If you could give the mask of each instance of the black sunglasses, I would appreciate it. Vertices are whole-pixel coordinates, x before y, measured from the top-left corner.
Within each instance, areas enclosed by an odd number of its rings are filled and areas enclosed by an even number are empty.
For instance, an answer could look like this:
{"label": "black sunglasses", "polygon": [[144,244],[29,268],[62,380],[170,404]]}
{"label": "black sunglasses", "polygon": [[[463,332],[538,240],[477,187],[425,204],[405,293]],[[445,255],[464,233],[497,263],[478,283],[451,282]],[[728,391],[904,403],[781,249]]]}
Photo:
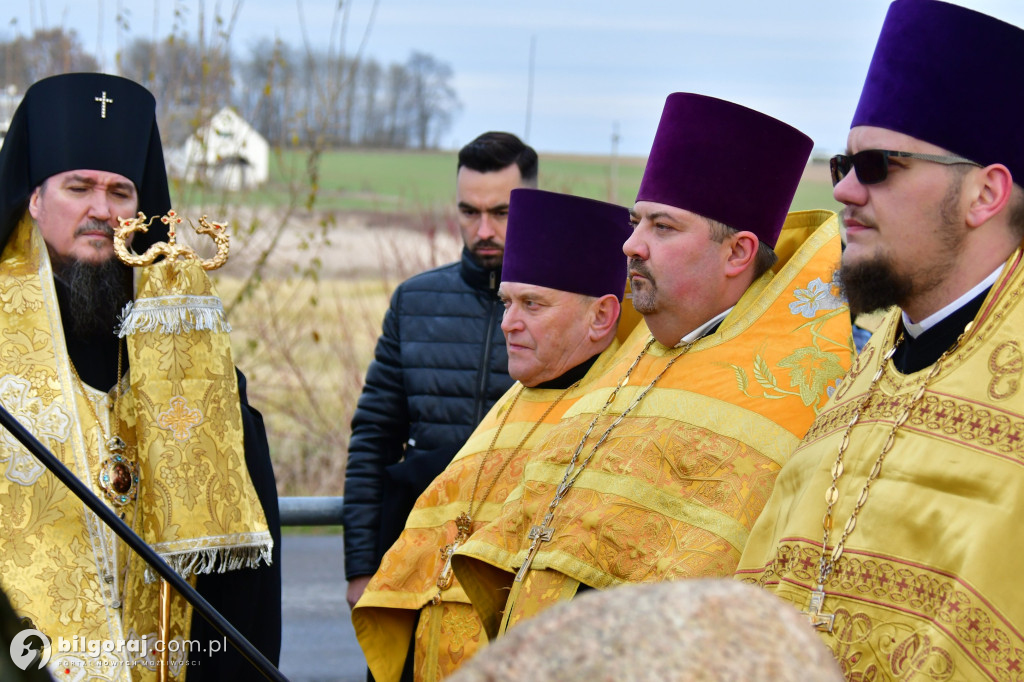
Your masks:
{"label": "black sunglasses", "polygon": [[855,170],[859,182],[864,185],[880,183],[887,178],[890,158],[913,158],[947,165],[968,164],[981,167],[977,163],[963,157],[952,155],[948,156],[876,149],[871,149],[858,152],[852,155],[835,155],[830,160],[830,168],[833,187],[849,174],[851,168]]}

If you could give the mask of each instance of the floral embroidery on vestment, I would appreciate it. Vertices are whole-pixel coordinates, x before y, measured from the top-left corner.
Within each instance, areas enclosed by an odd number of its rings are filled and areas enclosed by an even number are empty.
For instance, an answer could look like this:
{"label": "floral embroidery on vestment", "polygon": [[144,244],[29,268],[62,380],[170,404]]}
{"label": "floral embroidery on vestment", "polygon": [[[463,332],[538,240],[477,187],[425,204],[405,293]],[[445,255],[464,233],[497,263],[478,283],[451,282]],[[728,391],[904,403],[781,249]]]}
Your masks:
{"label": "floral embroidery on vestment", "polygon": [[[38,437],[50,438],[64,443],[70,435],[71,418],[59,405],[52,403],[44,407],[42,398],[32,393],[31,383],[11,374],[0,378],[0,401],[20,423],[31,428]],[[7,429],[0,429],[0,463],[8,462],[5,475],[8,480],[21,485],[30,486],[44,473],[45,469]]]}

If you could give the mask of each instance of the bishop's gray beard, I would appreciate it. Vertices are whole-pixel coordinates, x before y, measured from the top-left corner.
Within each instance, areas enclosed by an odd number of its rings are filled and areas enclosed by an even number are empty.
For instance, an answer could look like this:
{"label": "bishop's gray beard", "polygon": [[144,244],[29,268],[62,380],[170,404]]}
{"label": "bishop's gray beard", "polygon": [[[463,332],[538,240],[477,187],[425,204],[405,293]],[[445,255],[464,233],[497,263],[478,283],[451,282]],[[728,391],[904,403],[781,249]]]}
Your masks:
{"label": "bishop's gray beard", "polygon": [[68,291],[67,308],[71,319],[63,321],[76,336],[89,336],[113,333],[122,309],[131,299],[131,270],[112,257],[107,261],[97,264],[76,260],[54,263],[55,274],[66,286]]}

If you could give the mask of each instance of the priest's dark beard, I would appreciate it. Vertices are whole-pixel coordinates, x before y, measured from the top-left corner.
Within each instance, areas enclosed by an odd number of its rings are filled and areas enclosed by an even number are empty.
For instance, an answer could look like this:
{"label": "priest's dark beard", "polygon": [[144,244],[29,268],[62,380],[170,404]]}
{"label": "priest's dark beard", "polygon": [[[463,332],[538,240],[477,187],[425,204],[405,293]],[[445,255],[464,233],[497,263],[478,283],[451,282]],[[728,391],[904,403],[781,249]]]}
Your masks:
{"label": "priest's dark beard", "polygon": [[912,272],[900,273],[889,256],[883,254],[869,261],[852,264],[842,263],[836,278],[854,316],[906,303],[922,293],[939,286],[953,266],[954,255],[960,251],[964,235],[957,227],[963,222],[958,210],[958,202],[967,168],[958,166],[950,169],[951,178],[938,209],[937,229],[930,238],[943,246],[938,253],[948,254],[946,258],[938,262],[922,263]]}
{"label": "priest's dark beard", "polygon": [[131,271],[112,256],[108,261],[97,264],[76,260],[54,263],[55,275],[67,286],[70,320],[63,320],[75,336],[89,336],[113,333],[120,313],[131,297]]}
{"label": "priest's dark beard", "polygon": [[851,312],[855,316],[881,309],[887,308],[907,299],[914,289],[913,283],[909,277],[902,276],[896,272],[890,260],[882,257],[874,260],[848,265],[844,263],[836,275],[842,293],[847,299]]}

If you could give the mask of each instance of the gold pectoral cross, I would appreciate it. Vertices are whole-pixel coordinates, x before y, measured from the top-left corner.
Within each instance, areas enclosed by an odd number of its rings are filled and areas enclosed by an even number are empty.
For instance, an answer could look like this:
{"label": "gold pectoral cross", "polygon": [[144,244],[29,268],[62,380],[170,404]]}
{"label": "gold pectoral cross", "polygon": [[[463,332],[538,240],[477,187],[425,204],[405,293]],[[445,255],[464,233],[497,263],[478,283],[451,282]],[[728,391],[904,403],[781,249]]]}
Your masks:
{"label": "gold pectoral cross", "polygon": [[553,517],[553,513],[549,512],[544,518],[542,525],[532,527],[528,535],[532,542],[527,557],[517,573],[514,582],[522,582],[528,572],[533,561],[540,547],[540,542],[551,542],[554,528],[549,525]]}
{"label": "gold pectoral cross", "polygon": [[807,616],[810,623],[816,630],[831,633],[833,629],[835,614],[827,614],[822,612],[826,595],[821,584],[816,589],[812,591],[809,605],[807,609],[801,612],[803,615]]}
{"label": "gold pectoral cross", "polygon": [[430,602],[438,605],[441,601],[441,592],[450,588],[453,582],[453,573],[451,563],[452,557],[457,549],[468,539],[471,529],[472,522],[468,514],[463,513],[455,520],[458,531],[455,540],[441,548],[440,552],[445,560],[442,570],[437,578],[436,585],[440,590]]}
{"label": "gold pectoral cross", "polygon": [[451,564],[452,557],[456,549],[461,545],[457,538],[455,541],[446,545],[441,550],[441,555],[445,558],[445,562],[441,572],[437,580],[436,584],[439,589],[444,590],[448,589],[451,585],[453,581],[453,576]]}
{"label": "gold pectoral cross", "polygon": [[458,537],[455,541],[444,546],[440,551],[445,558],[445,562],[441,572],[437,578],[436,585],[440,591],[431,599],[431,604],[435,605],[440,604],[442,600],[441,593],[450,588],[453,582],[453,575],[451,561],[453,555],[455,551],[460,545]]}

